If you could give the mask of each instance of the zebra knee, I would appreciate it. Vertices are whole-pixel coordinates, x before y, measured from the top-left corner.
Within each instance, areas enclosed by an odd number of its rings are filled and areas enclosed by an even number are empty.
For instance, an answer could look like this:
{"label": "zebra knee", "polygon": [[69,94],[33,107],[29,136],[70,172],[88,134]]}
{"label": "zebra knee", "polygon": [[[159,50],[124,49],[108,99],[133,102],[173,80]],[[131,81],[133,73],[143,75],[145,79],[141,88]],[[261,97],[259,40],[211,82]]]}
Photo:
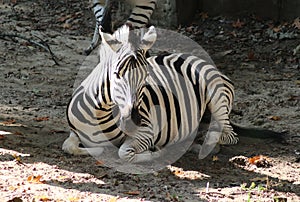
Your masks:
{"label": "zebra knee", "polygon": [[118,154],[120,158],[121,159],[127,162],[133,162],[136,154],[135,149],[130,147],[125,147],[123,144],[119,149]]}
{"label": "zebra knee", "polygon": [[69,137],[65,140],[62,146],[62,150],[67,153],[74,155],[88,155],[89,153],[83,148],[81,148],[79,147],[80,141],[76,134],[72,132],[71,132]]}

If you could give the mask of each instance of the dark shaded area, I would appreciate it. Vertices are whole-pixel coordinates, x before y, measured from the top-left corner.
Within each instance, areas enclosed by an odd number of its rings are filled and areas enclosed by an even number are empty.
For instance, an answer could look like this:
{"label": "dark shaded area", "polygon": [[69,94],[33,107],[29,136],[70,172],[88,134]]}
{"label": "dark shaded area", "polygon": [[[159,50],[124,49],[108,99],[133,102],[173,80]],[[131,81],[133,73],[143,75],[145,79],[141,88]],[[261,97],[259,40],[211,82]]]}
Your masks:
{"label": "dark shaded area", "polygon": [[198,1],[188,0],[176,0],[178,24],[186,25],[191,22],[194,16],[197,15],[197,10],[207,13],[211,16],[215,17],[220,15],[227,16],[243,17],[249,15],[255,15],[261,18],[266,19],[271,19],[277,21],[292,20],[299,17],[300,4],[300,0],[266,0],[262,1],[258,0],[250,0],[246,1],[234,0],[202,0]]}

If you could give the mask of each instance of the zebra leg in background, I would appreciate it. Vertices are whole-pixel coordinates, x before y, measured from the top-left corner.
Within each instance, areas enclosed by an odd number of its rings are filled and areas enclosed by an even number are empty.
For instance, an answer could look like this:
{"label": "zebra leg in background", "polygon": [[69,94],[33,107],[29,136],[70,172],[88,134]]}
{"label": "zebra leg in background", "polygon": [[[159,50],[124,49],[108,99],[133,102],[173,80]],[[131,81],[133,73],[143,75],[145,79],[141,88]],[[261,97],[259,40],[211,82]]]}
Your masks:
{"label": "zebra leg in background", "polygon": [[70,135],[64,142],[62,148],[64,152],[74,155],[86,155],[99,156],[104,150],[105,149],[100,147],[94,148],[83,148],[78,145],[81,143],[77,135],[72,131],[71,131]]}
{"label": "zebra leg in background", "polygon": [[104,31],[110,33],[111,31],[111,18],[110,11],[108,7],[108,0],[93,0],[93,6],[92,6],[95,18],[96,18],[96,23],[93,38],[91,43],[89,47],[85,50],[85,54],[88,55],[93,51],[98,44],[100,35],[99,32],[99,28],[100,28]]}
{"label": "zebra leg in background", "polygon": [[147,141],[141,143],[141,140],[128,137],[125,141],[121,146],[118,153],[120,158],[128,162],[135,163],[148,162],[155,159],[160,157],[162,153],[162,151],[160,150],[154,151],[150,151],[150,145],[145,145],[145,142],[149,142]]}
{"label": "zebra leg in background", "polygon": [[222,124],[224,123],[218,123],[218,122],[214,120],[212,121],[211,121],[210,125],[203,142],[201,146],[201,144],[196,144],[192,145],[192,149],[191,150],[195,152],[196,149],[198,149],[199,153],[198,159],[203,159],[209,155],[218,153],[220,149],[219,145],[221,137],[222,137]]}
{"label": "zebra leg in background", "polygon": [[199,159],[203,159],[211,153],[218,144],[224,145],[237,144],[239,139],[236,133],[234,132],[229,120],[229,115],[232,104],[232,100],[233,96],[228,96],[227,97],[228,93],[223,93],[225,92],[223,88],[217,85],[212,87],[216,89],[215,94],[211,97],[209,102],[208,107],[211,113],[211,120],[210,125],[203,144],[200,150],[199,155]]}
{"label": "zebra leg in background", "polygon": [[156,0],[136,0],[134,1],[133,2],[135,7],[134,7],[130,16],[126,23],[128,25],[133,28],[138,28],[145,27],[149,22],[151,16],[155,8],[156,4]]}

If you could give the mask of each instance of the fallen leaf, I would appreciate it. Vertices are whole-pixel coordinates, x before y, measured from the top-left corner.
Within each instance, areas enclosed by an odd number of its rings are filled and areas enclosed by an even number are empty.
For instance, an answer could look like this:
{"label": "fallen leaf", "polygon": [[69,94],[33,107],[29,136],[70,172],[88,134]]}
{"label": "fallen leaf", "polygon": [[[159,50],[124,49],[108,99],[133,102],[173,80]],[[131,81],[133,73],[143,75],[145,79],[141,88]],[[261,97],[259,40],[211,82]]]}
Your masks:
{"label": "fallen leaf", "polygon": [[72,25],[69,23],[65,23],[61,26],[65,29],[71,29]]}
{"label": "fallen leaf", "polygon": [[100,160],[97,160],[95,164],[99,166],[103,166],[104,164],[104,162]]}
{"label": "fallen leaf", "polygon": [[281,117],[277,116],[270,116],[268,117],[270,120],[277,121],[281,120]]}
{"label": "fallen leaf", "polygon": [[118,198],[117,197],[114,197],[110,198],[108,202],[117,202]]}
{"label": "fallen leaf", "polygon": [[255,58],[255,54],[253,50],[250,50],[248,53],[248,59],[250,60],[254,60]]}
{"label": "fallen leaf", "polygon": [[42,176],[40,175],[36,176],[37,177],[33,176],[29,176],[27,179],[27,180],[29,183],[38,184],[42,184],[45,182],[41,181]]}
{"label": "fallen leaf", "polygon": [[[289,101],[293,101],[298,100],[299,101],[300,100],[300,96],[293,96],[295,95],[291,96],[288,100]],[[300,85],[300,82],[299,83]]]}
{"label": "fallen leaf", "polygon": [[281,27],[279,26],[277,27],[273,27],[272,31],[273,30],[276,34],[277,33],[281,31]]}
{"label": "fallen leaf", "polygon": [[140,195],[140,191],[136,190],[134,191],[130,191],[124,192],[124,194],[133,195]]}
{"label": "fallen leaf", "polygon": [[64,22],[71,17],[68,15],[66,16],[62,16],[59,18],[58,19],[59,22]]}
{"label": "fallen leaf", "polygon": [[245,23],[240,21],[240,19],[238,19],[238,20],[232,23],[232,26],[235,28],[241,28]]}
{"label": "fallen leaf", "polygon": [[298,54],[299,52],[300,54],[300,44],[293,50],[293,54],[294,56]]}
{"label": "fallen leaf", "polygon": [[207,19],[209,17],[207,12],[202,12],[201,11],[200,16],[202,19]]}
{"label": "fallen leaf", "polygon": [[6,120],[8,121],[1,122],[1,125],[10,125],[16,123],[16,120],[12,119],[10,120]]}
{"label": "fallen leaf", "polygon": [[237,35],[235,31],[233,31],[229,33],[234,37],[237,37]]}
{"label": "fallen leaf", "polygon": [[190,33],[192,33],[194,28],[193,26],[190,26],[186,28],[186,31]]}
{"label": "fallen leaf", "polygon": [[24,135],[20,132],[17,131],[13,133],[16,135]]}
{"label": "fallen leaf", "polygon": [[296,28],[299,29],[300,29],[300,17],[299,17],[295,19],[292,25]]}
{"label": "fallen leaf", "polygon": [[70,19],[73,19],[77,17],[79,15],[77,13],[79,12],[75,13],[74,13],[67,15],[62,16],[57,20],[60,22],[64,22]]}
{"label": "fallen leaf", "polygon": [[58,180],[65,180],[70,178],[67,176],[58,176],[58,178],[57,176]]}
{"label": "fallen leaf", "polygon": [[257,155],[259,156],[255,156],[248,159],[248,161],[249,163],[258,167],[270,167],[272,165],[270,159],[268,157],[261,155]]}
{"label": "fallen leaf", "polygon": [[263,182],[268,180],[268,178],[266,177],[256,177],[250,180],[254,182],[260,181]]}
{"label": "fallen leaf", "polygon": [[0,140],[4,139],[5,137],[5,135],[0,134]]}
{"label": "fallen leaf", "polygon": [[20,156],[19,156],[16,154],[11,155],[14,157],[15,161],[19,162],[17,163],[22,163],[21,160]]}
{"label": "fallen leaf", "polygon": [[35,199],[38,201],[51,201],[51,199],[47,196],[41,195],[43,196],[35,196]]}
{"label": "fallen leaf", "polygon": [[16,191],[14,190],[18,189],[18,187],[10,186],[9,185],[8,190],[12,191]]}
{"label": "fallen leaf", "polygon": [[76,202],[80,200],[79,198],[75,197],[70,197],[68,198],[69,202]]}
{"label": "fallen leaf", "polygon": [[278,58],[275,62],[276,65],[277,63],[277,65],[281,63],[282,62],[282,58]]}
{"label": "fallen leaf", "polygon": [[33,119],[38,122],[44,121],[48,121],[49,119],[49,117],[38,117]]}
{"label": "fallen leaf", "polygon": [[220,52],[219,52],[214,55],[216,57],[223,57],[232,53],[234,51],[232,50],[228,50]]}
{"label": "fallen leaf", "polygon": [[218,161],[220,159],[216,156],[213,156],[212,159],[213,162]]}
{"label": "fallen leaf", "polygon": [[261,157],[261,155],[257,156],[255,156],[248,159],[249,163],[254,164],[255,164],[255,162],[259,160]]}

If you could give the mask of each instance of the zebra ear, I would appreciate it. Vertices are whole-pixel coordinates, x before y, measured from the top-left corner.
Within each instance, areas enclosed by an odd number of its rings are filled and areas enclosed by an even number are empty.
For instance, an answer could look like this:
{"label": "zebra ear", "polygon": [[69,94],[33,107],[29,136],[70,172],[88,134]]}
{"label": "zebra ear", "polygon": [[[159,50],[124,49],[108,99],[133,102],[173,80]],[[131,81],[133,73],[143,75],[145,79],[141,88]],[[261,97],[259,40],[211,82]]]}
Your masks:
{"label": "zebra ear", "polygon": [[141,41],[141,43],[140,48],[146,51],[150,49],[152,47],[156,40],[157,39],[157,35],[156,30],[154,26],[151,26],[148,31],[149,32],[146,32]]}
{"label": "zebra ear", "polygon": [[100,30],[101,40],[102,38],[102,44],[103,42],[105,43],[115,52],[116,52],[121,48],[122,44],[121,42],[116,39],[115,38],[114,36],[108,33],[105,33]]}

